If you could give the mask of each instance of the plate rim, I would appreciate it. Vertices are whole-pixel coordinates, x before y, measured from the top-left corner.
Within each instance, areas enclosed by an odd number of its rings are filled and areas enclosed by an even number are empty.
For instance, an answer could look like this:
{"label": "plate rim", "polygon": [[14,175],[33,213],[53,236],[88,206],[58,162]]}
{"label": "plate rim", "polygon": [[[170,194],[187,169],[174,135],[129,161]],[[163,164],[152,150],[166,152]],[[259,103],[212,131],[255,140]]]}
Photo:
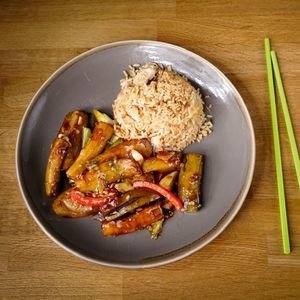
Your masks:
{"label": "plate rim", "polygon": [[[31,215],[42,231],[55,243],[68,252],[80,258],[90,262],[105,266],[132,269],[148,268],[160,266],[175,262],[193,254],[210,243],[222,233],[234,219],[245,201],[252,182],[255,167],[256,147],[254,130],[251,118],[248,110],[239,92],[224,73],[203,57],[191,51],[179,46],[169,43],[152,40],[125,40],[106,44],[95,47],[76,56],[69,60],[53,72],[40,87],[34,95],[28,105],[21,120],[17,136],[15,154],[16,175],[20,191],[24,202]],[[131,44],[149,44],[171,48],[181,52],[207,65],[226,81],[237,96],[235,100],[244,116],[249,130],[251,147],[250,152],[249,163],[246,178],[244,183],[232,206],[211,230],[201,237],[192,243],[168,253],[139,261],[127,263],[109,261],[104,259],[94,258],[79,252],[66,245],[58,238],[52,235],[43,223],[47,223],[42,217],[35,213],[26,196],[26,187],[22,179],[22,171],[20,155],[21,155],[21,142],[26,121],[35,104],[44,90],[67,69],[77,62],[97,52],[112,48]]]}

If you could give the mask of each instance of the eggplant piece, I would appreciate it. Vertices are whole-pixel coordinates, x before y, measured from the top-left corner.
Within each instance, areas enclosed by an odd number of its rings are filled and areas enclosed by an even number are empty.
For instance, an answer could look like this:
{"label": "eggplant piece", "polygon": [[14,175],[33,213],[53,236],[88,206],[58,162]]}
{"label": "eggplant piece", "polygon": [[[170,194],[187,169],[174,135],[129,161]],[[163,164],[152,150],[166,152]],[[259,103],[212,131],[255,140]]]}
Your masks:
{"label": "eggplant piece", "polygon": [[45,176],[45,188],[47,196],[57,196],[58,192],[59,184],[61,176],[61,172],[63,164],[66,154],[67,151],[70,146],[70,143],[66,140],[62,138],[56,138],[52,144],[47,164]]}
{"label": "eggplant piece", "polygon": [[106,184],[104,180],[100,177],[101,173],[97,173],[93,174],[92,172],[88,172],[81,175],[76,177],[76,179],[72,181],[72,185],[78,189],[79,191],[87,193],[89,192],[100,193],[103,191],[106,186]]}
{"label": "eggplant piece", "polygon": [[142,174],[137,174],[132,178],[132,182],[139,181],[146,181],[155,183],[154,182],[154,178],[153,173],[149,173],[145,174],[141,173]]}
{"label": "eggplant piece", "polygon": [[86,145],[90,138],[91,134],[91,129],[87,127],[83,127],[82,130],[82,143],[81,148],[85,148]]}
{"label": "eggplant piece", "polygon": [[160,220],[155,222],[151,224],[148,228],[149,231],[151,235],[151,239],[157,239],[161,233],[162,231],[164,219],[162,219]]}
{"label": "eggplant piece", "polygon": [[106,149],[108,149],[116,146],[124,142],[124,140],[116,135],[114,134],[108,142],[107,147],[106,145]]}
{"label": "eggplant piece", "polygon": [[[166,189],[170,191],[173,189],[178,175],[178,171],[174,171],[166,175],[159,181],[159,185]],[[157,239],[162,231],[163,223],[165,220],[165,218],[156,222],[155,222],[148,227],[148,229],[151,235],[151,239]],[[164,199],[162,204],[165,209],[169,211],[173,211],[174,208],[172,204],[166,199]],[[170,212],[166,213],[170,215]]]}
{"label": "eggplant piece", "polygon": [[183,201],[184,205],[184,210],[188,212],[194,212],[199,210],[201,206],[200,199],[200,185],[202,177],[203,161],[203,157],[201,154],[193,153],[189,153],[185,155],[185,163],[181,167],[179,175],[178,184],[178,194],[179,198]]}
{"label": "eggplant piece", "polygon": [[92,112],[97,122],[102,122],[107,123],[113,126],[114,124],[114,120],[110,118],[107,114],[101,112],[95,109],[93,109]]}
{"label": "eggplant piece", "polygon": [[116,236],[133,232],[145,228],[156,221],[160,220],[164,217],[162,209],[159,204],[155,204],[147,207],[142,210],[135,213],[127,217],[121,219],[108,222],[103,221],[101,225],[102,231],[104,236]]}
{"label": "eggplant piece", "polygon": [[178,175],[178,171],[173,171],[165,176],[159,181],[159,185],[166,189],[170,191],[172,191],[172,190],[174,186]]}
{"label": "eggplant piece", "polygon": [[162,151],[157,154],[156,157],[151,157],[145,160],[142,166],[144,173],[147,173],[155,171],[163,173],[166,173],[174,171],[178,169],[179,169],[181,161],[182,154],[178,152],[172,152]]}
{"label": "eggplant piece", "polygon": [[96,123],[96,125],[89,140],[84,148],[80,152],[80,153],[76,160],[72,165],[67,171],[67,176],[71,179],[73,179],[84,171],[86,167],[86,162],[101,153],[105,146],[107,142],[112,136],[114,131],[112,126],[108,124],[103,122]]}
{"label": "eggplant piece", "polygon": [[135,210],[161,198],[161,196],[153,193],[153,194],[148,195],[138,198],[134,201],[125,206],[123,206],[118,210],[113,212],[109,215],[105,217],[106,222],[107,221],[111,221],[116,219],[128,213],[134,212]]}
{"label": "eggplant piece", "polygon": [[127,192],[123,194],[119,197],[118,198],[108,202],[108,203],[100,207],[99,208],[99,212],[104,216],[106,216],[114,211],[119,208],[123,206],[127,203],[130,203],[134,201],[134,199],[139,199],[137,198],[149,196],[154,194],[156,193],[151,192],[147,189],[142,188],[138,188]]}
{"label": "eggplant piece", "polygon": [[97,156],[92,160],[89,163],[89,165],[99,164],[103,162],[111,160],[114,158],[131,158],[131,153],[132,149],[137,151],[143,155],[143,157],[149,157],[152,153],[152,147],[150,142],[146,139],[135,139],[133,140],[127,141],[110,148],[106,150],[101,154]]}
{"label": "eggplant piece", "polygon": [[83,217],[96,214],[98,211],[98,207],[94,207],[90,206],[82,205],[76,202],[71,199],[69,194],[72,189],[68,189],[57,197],[54,201],[52,205],[53,210],[58,216],[74,218]]}
{"label": "eggplant piece", "polygon": [[141,169],[139,165],[133,160],[123,158],[125,159],[116,159],[108,161],[102,163],[97,167],[92,168],[76,178],[74,181],[75,186],[82,192],[95,192],[99,193],[106,185],[122,180],[122,179],[134,177],[136,175],[141,174]]}
{"label": "eggplant piece", "polygon": [[108,183],[112,183],[126,178],[130,178],[141,174],[142,172],[140,167],[138,163],[131,159],[123,158],[121,159],[115,159],[101,163],[99,166],[99,169],[102,174],[104,174],[104,180]]}
{"label": "eggplant piece", "polygon": [[[159,185],[166,189],[170,191],[173,189],[178,175],[178,171],[174,171],[166,175],[159,181]],[[165,219],[165,218],[156,222],[155,222],[148,227],[148,229],[151,235],[151,239],[157,239],[162,231],[163,223]],[[173,210],[173,205],[166,199],[164,199],[163,203],[163,207],[164,207],[168,210]]]}
{"label": "eggplant piece", "polygon": [[77,111],[72,111],[66,115],[57,135],[52,144],[50,152],[46,169],[45,180],[45,184],[46,194],[49,196],[57,196],[58,192],[59,180],[60,182],[61,169],[66,170],[67,166],[71,164],[75,160],[78,155],[81,148],[81,130],[83,126],[87,124],[88,118],[87,114],[83,112]]}
{"label": "eggplant piece", "polygon": [[133,184],[136,181],[143,181],[154,182],[154,177],[152,173],[148,173],[146,174],[137,174],[135,175],[131,178],[127,178],[118,183],[117,182],[114,186],[119,192],[124,193],[134,189]]}
{"label": "eggplant piece", "polygon": [[65,135],[70,143],[70,147],[67,151],[65,159],[63,165],[63,170],[67,170],[74,162],[78,156],[81,150],[82,146],[82,131],[84,127],[87,127],[88,123],[88,116],[86,113],[79,111],[74,111],[67,114],[62,125],[60,129],[59,134]]}
{"label": "eggplant piece", "polygon": [[114,187],[118,191],[121,193],[125,193],[129,191],[134,190],[134,188],[132,184],[132,181],[128,179],[126,179],[120,182],[115,184]]}

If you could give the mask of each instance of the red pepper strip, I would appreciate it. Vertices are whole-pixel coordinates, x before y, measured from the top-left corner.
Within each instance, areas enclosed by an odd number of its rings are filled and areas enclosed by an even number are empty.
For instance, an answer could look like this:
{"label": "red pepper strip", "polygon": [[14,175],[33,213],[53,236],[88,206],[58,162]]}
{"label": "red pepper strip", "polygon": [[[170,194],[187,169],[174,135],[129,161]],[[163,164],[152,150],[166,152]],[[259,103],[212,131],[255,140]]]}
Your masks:
{"label": "red pepper strip", "polygon": [[183,208],[183,204],[181,200],[174,194],[158,185],[154,183],[145,181],[137,181],[133,183],[133,187],[143,187],[151,189],[155,191],[163,196],[168,199],[177,210],[181,210]]}
{"label": "red pepper strip", "polygon": [[105,204],[115,196],[109,195],[104,195],[100,197],[92,197],[86,196],[82,193],[78,191],[74,190],[73,189],[70,193],[70,198],[74,201],[82,205],[89,206],[102,206]]}

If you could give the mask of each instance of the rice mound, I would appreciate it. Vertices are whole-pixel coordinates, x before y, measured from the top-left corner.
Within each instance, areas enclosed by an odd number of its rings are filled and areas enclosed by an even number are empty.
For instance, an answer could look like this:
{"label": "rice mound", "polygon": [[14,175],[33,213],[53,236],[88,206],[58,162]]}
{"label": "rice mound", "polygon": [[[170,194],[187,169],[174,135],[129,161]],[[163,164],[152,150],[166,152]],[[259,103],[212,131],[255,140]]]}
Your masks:
{"label": "rice mound", "polygon": [[200,93],[190,84],[186,78],[174,72],[170,67],[165,68],[158,64],[154,63],[150,63],[140,66],[130,66],[128,72],[124,72],[125,78],[121,80],[121,90],[114,102],[113,109],[115,121],[115,133],[119,136],[125,139],[148,138],[151,142],[155,152],[166,150],[171,150],[180,151],[193,142],[200,141],[203,137],[208,135],[212,130],[212,123],[207,119],[203,110],[203,102]]}

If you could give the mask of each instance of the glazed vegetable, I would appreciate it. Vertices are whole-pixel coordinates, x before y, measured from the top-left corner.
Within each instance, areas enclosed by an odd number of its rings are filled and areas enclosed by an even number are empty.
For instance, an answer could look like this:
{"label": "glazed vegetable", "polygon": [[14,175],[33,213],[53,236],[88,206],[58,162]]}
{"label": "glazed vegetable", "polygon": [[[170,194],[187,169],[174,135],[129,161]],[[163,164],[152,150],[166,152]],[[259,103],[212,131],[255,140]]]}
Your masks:
{"label": "glazed vegetable", "polygon": [[123,159],[115,159],[101,163],[100,165],[90,169],[81,175],[74,179],[74,184],[80,191],[87,192],[89,191],[98,193],[108,184],[116,182],[123,179],[132,177],[141,173],[140,165],[131,159]]}
{"label": "glazed vegetable", "polygon": [[162,210],[159,204],[155,204],[147,207],[129,216],[122,219],[106,222],[107,221],[102,222],[102,231],[104,236],[117,236],[122,234],[126,234],[138,230],[145,228],[154,222],[158,221],[164,217]]}
{"label": "glazed vegetable", "polygon": [[162,230],[164,219],[162,219],[160,220],[155,222],[151,224],[148,228],[149,231],[151,235],[151,239],[157,239],[162,231]]}
{"label": "glazed vegetable", "polygon": [[91,129],[86,127],[83,127],[82,132],[82,147],[83,149],[86,145],[91,135]]}
{"label": "glazed vegetable", "polygon": [[110,201],[103,206],[99,208],[99,212],[104,216],[106,216],[111,213],[113,212],[122,206],[126,205],[127,203],[131,203],[137,199],[143,197],[151,195],[155,194],[154,193],[146,189],[139,188],[141,189],[135,189],[127,192],[123,194],[119,197],[111,201]]}
{"label": "glazed vegetable", "polygon": [[69,178],[73,179],[84,171],[86,167],[86,162],[91,159],[98,155],[104,148],[107,142],[111,137],[113,133],[113,127],[106,123],[100,122],[96,124],[96,125],[89,140],[84,148],[81,150],[79,155],[73,165],[68,169],[67,174]]}
{"label": "glazed vegetable", "polygon": [[114,134],[108,142],[107,147],[106,145],[106,149],[108,149],[112,147],[114,147],[124,142],[124,140],[123,139],[119,137]]}
{"label": "glazed vegetable", "polygon": [[74,162],[78,156],[81,150],[82,146],[82,133],[83,129],[88,123],[88,116],[86,113],[79,111],[74,111],[67,114],[64,120],[59,132],[59,136],[61,135],[65,137],[69,141],[70,145],[67,151],[65,159],[63,165],[63,170],[67,170]]}
{"label": "glazed vegetable", "polygon": [[127,179],[126,179],[123,181],[115,184],[114,187],[121,193],[123,193],[133,190],[134,188],[132,184],[132,181],[131,181]]}
{"label": "glazed vegetable", "polygon": [[101,154],[94,158],[90,163],[92,165],[96,163],[99,164],[106,161],[110,160],[114,158],[130,158],[131,156],[131,151],[134,150],[138,151],[144,157],[148,157],[151,155],[152,151],[152,147],[150,143],[147,139],[135,139],[137,140],[132,140],[124,142],[114,147],[110,148],[106,150]]}
{"label": "glazed vegetable", "polygon": [[[173,191],[171,190],[173,189],[178,175],[178,171],[174,171],[166,175],[159,181],[159,185],[169,191]],[[157,239],[160,234],[162,230],[164,219],[155,222],[148,227],[152,239]],[[173,206],[166,198],[163,204],[163,207],[165,207],[169,210],[171,210]]]}
{"label": "glazed vegetable", "polygon": [[66,156],[67,151],[70,146],[70,143],[66,140],[62,138],[56,138],[52,144],[50,152],[46,169],[45,180],[45,188],[47,196],[57,196],[58,194],[59,185],[63,163],[64,160]]}
{"label": "glazed vegetable", "polygon": [[96,197],[87,196],[80,192],[75,190],[71,190],[70,193],[70,197],[73,201],[85,206],[90,206],[94,207],[95,206],[97,207],[102,206],[110,200],[115,199],[116,197],[116,193],[114,192],[109,192],[105,194],[104,193],[100,195],[94,196]]}
{"label": "glazed vegetable", "polygon": [[97,213],[97,208],[90,206],[82,205],[72,200],[70,196],[70,191],[71,193],[72,189],[68,189],[60,195],[55,199],[52,205],[52,207],[54,211],[58,216],[65,217],[75,218],[88,216],[89,215],[93,215]]}
{"label": "glazed vegetable", "polygon": [[144,172],[146,173],[155,171],[165,173],[171,172],[176,170],[179,168],[181,161],[181,153],[176,152],[172,152],[162,151],[164,152],[160,152],[155,156],[157,157],[151,157],[145,160],[142,166]]}
{"label": "glazed vegetable", "polygon": [[99,111],[95,109],[93,109],[93,111],[92,111],[94,116],[98,123],[101,122],[102,122],[112,125],[114,124],[114,120],[113,120],[106,114]]}
{"label": "glazed vegetable", "polygon": [[179,197],[184,203],[184,210],[189,212],[193,212],[197,211],[201,207],[200,198],[200,184],[202,176],[203,159],[202,155],[195,153],[189,153],[185,155],[185,162],[182,166],[180,170],[178,184],[178,193]]}
{"label": "glazed vegetable", "polygon": [[134,182],[133,185],[135,187],[143,187],[148,188],[155,191],[163,196],[171,202],[177,210],[181,210],[181,209],[183,206],[182,201],[174,194],[158,185],[150,182],[144,181],[136,181],[138,182]]}
{"label": "glazed vegetable", "polygon": [[131,202],[127,205],[126,206],[122,206],[119,210],[115,211],[109,215],[105,217],[105,220],[109,221],[114,220],[128,213],[135,211],[136,209],[146,205],[160,198],[160,195],[156,194],[150,194],[136,199],[135,201]]}
{"label": "glazed vegetable", "polygon": [[142,174],[141,172],[140,174],[136,174],[131,178],[126,178],[123,180],[115,184],[114,186],[119,192],[124,193],[134,189],[133,184],[133,182],[138,181],[145,181],[154,182],[154,177],[152,173]]}
{"label": "glazed vegetable", "polygon": [[48,160],[46,171],[45,182],[46,194],[49,196],[57,196],[58,192],[58,187],[60,179],[61,169],[66,170],[74,161],[78,155],[80,151],[81,147],[81,131],[83,127],[87,124],[88,118],[87,114],[79,111],[72,111],[66,115],[60,128],[57,136],[54,141],[53,141]]}
{"label": "glazed vegetable", "polygon": [[165,176],[159,181],[159,185],[164,188],[168,190],[168,191],[172,191],[173,188],[176,181],[178,175],[178,171],[173,171]]}
{"label": "glazed vegetable", "polygon": [[[78,111],[74,111],[67,114],[57,136],[52,145],[47,165],[45,185],[47,195],[57,195],[62,171],[67,169],[66,174],[72,187],[61,194],[55,199],[52,205],[53,210],[58,216],[75,218],[98,214],[101,220],[102,231],[105,236],[115,236],[136,231],[140,229],[147,229],[150,233],[152,239],[157,239],[162,230],[165,220],[173,216],[175,210],[195,211],[200,209],[199,190],[202,173],[202,156],[196,153],[186,154],[182,162],[182,153],[171,151],[162,151],[152,156],[152,146],[146,138],[125,141],[114,134],[113,126],[114,122],[109,116],[94,109],[93,113],[97,121],[92,132],[87,126],[88,122],[88,114]],[[171,191],[178,190],[179,197]]]}

